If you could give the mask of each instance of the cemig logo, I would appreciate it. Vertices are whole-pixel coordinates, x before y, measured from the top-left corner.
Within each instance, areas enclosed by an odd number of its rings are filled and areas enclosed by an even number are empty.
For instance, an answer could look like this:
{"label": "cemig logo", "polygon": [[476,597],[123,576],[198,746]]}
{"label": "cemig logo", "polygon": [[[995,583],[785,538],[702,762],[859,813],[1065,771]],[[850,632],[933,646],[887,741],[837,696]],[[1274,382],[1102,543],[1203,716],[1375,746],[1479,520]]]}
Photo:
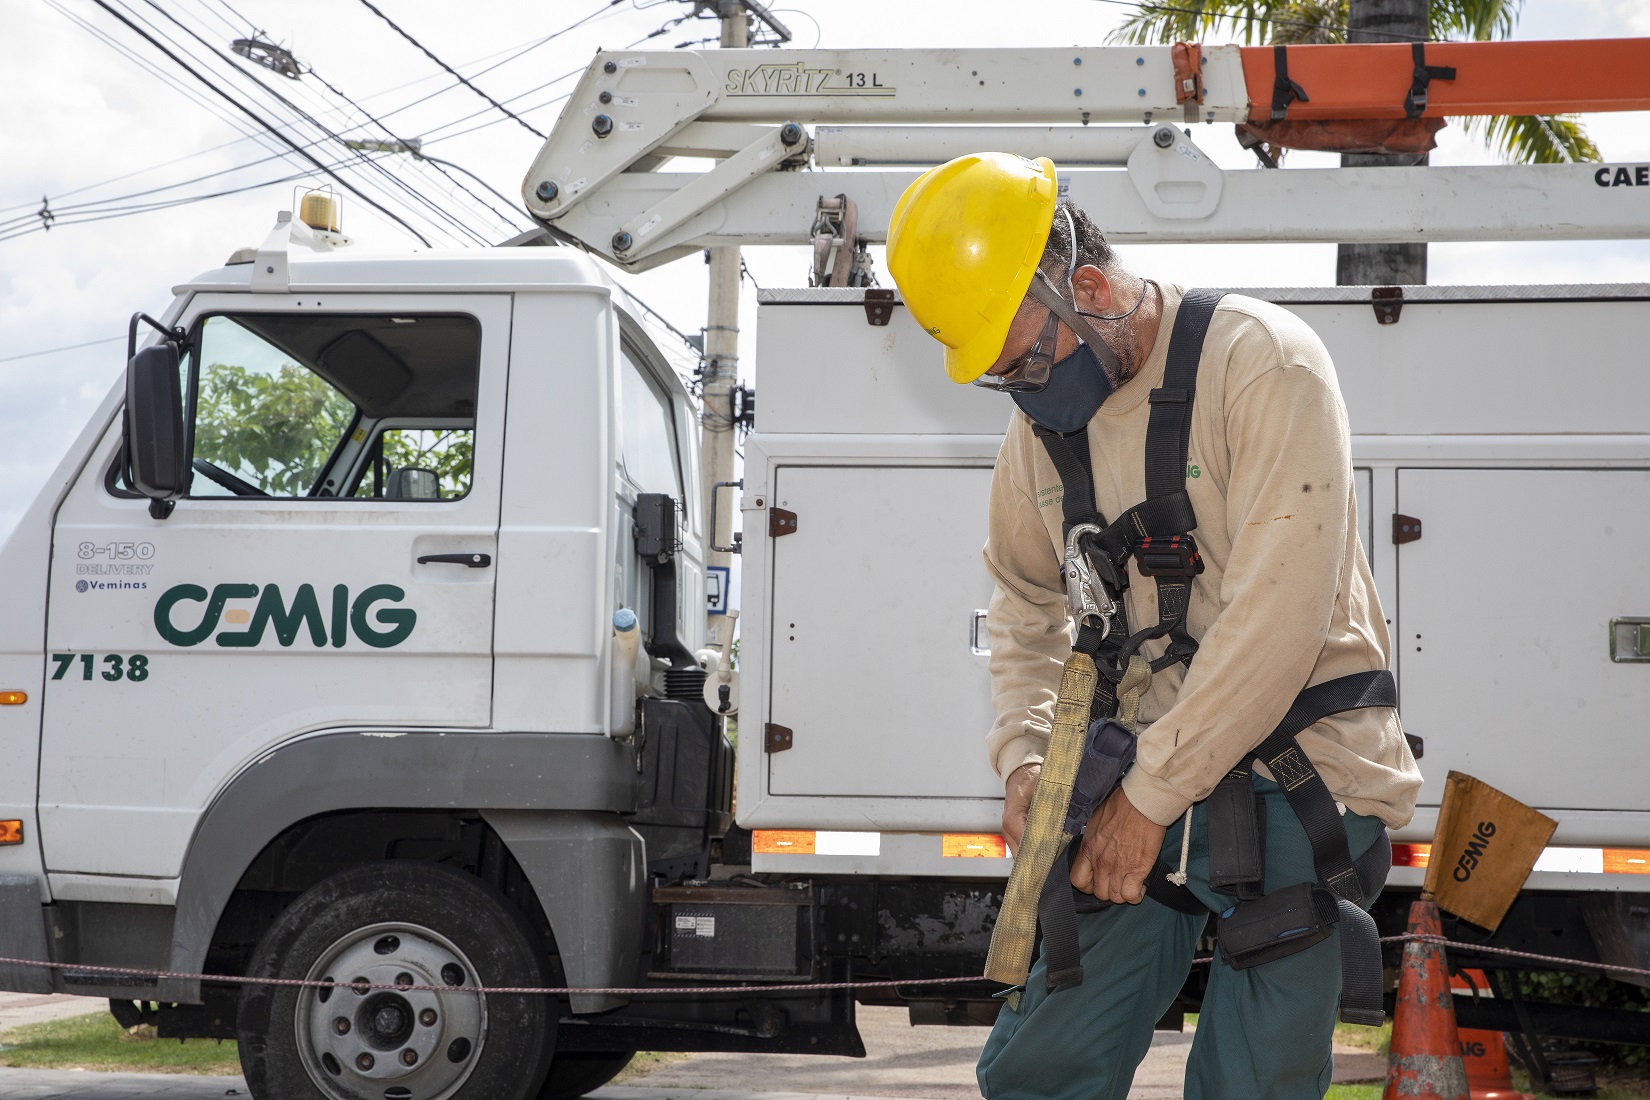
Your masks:
{"label": "cemig logo", "polygon": [[1478,824],[1474,833],[1460,856],[1452,873],[1453,880],[1463,883],[1469,881],[1473,873],[1483,858],[1491,840],[1496,834],[1496,824],[1490,820]]}
{"label": "cemig logo", "polygon": [[[210,593],[198,584],[179,584],[165,591],[155,604],[154,623],[161,637],[173,646],[190,647],[204,643],[224,620],[249,623],[245,630],[217,632],[215,642],[222,647],[256,647],[271,625],[281,647],[293,647],[302,631],[317,649],[329,645],[342,649],[351,633],[368,647],[383,649],[400,645],[413,631],[418,617],[414,608],[377,606],[404,601],[405,591],[396,585],[382,584],[369,586],[352,599],[347,585],[333,586],[328,616],[324,616],[314,585],[301,584],[288,605],[277,584],[259,585],[230,583],[215,585]],[[201,618],[194,626],[178,626],[174,618],[181,603],[205,603]],[[224,611],[228,601],[258,598],[255,611]]]}

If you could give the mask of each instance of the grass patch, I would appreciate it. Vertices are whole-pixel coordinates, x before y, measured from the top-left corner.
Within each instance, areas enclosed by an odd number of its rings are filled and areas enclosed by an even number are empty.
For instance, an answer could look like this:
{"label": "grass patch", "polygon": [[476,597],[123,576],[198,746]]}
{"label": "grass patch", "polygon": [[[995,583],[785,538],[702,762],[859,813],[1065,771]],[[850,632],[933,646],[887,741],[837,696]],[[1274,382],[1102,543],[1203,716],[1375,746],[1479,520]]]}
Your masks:
{"label": "grass patch", "polygon": [[1388,1020],[1379,1027],[1374,1027],[1336,1022],[1334,1034],[1334,1043],[1382,1054],[1388,1054],[1391,1036],[1392,1021]]}
{"label": "grass patch", "polygon": [[669,1065],[681,1062],[693,1056],[689,1053],[681,1052],[645,1052],[638,1052],[627,1066],[610,1083],[615,1085],[622,1084],[644,1077]]}
{"label": "grass patch", "polygon": [[240,1068],[236,1044],[231,1041],[158,1039],[152,1026],[142,1025],[127,1032],[106,1012],[23,1026],[0,1033],[0,1066],[21,1068],[220,1075],[238,1075]]}
{"label": "grass patch", "polygon": [[1325,1096],[1325,1100],[1380,1100],[1384,1086],[1378,1082],[1368,1084],[1332,1084]]}

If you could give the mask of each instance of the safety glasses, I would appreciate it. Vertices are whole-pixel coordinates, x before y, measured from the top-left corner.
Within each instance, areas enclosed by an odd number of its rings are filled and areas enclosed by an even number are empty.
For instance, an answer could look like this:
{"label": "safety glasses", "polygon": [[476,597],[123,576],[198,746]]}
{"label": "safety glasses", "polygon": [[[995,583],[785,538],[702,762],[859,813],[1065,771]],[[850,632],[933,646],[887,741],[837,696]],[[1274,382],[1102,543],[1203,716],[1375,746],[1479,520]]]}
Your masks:
{"label": "safety glasses", "polygon": [[1059,317],[1051,309],[1037,340],[1028,352],[1018,357],[1000,374],[987,373],[974,380],[974,385],[1000,392],[1015,393],[1035,393],[1045,389],[1050,379],[1058,336]]}

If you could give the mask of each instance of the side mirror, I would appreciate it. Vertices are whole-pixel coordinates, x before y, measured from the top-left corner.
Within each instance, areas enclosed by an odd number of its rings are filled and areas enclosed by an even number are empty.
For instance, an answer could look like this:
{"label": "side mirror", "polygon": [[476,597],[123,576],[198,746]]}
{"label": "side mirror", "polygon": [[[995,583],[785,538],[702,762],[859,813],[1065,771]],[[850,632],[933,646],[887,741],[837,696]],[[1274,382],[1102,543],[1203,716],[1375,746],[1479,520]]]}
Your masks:
{"label": "side mirror", "polygon": [[126,384],[125,432],[130,484],[136,491],[151,499],[151,514],[160,519],[171,512],[171,502],[186,494],[190,482],[183,413],[183,399],[179,373],[180,355],[177,343],[170,339],[138,351],[129,359]]}

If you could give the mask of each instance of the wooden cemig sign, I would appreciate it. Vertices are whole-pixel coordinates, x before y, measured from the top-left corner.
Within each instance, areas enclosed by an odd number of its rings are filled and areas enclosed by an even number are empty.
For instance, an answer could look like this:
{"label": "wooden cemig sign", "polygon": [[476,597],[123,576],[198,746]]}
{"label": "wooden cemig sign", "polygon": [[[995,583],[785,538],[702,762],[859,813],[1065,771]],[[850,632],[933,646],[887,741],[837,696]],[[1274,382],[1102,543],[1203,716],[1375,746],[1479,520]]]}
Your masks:
{"label": "wooden cemig sign", "polygon": [[1556,821],[1471,776],[1451,770],[1446,779],[1446,787],[1433,842],[1424,888],[1442,909],[1492,932],[1497,928],[1555,830]]}

